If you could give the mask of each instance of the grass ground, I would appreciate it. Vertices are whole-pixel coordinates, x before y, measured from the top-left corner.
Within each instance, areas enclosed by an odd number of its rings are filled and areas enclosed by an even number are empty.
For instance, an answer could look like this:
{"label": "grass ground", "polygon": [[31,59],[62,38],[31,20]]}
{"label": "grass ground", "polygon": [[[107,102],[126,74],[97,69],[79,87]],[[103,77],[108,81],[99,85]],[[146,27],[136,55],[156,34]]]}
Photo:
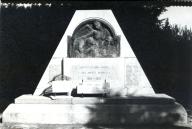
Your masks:
{"label": "grass ground", "polygon": [[147,125],[149,126],[144,125],[146,126],[135,126],[137,125],[133,126],[119,127],[117,127],[95,126],[90,127],[78,125],[74,126],[70,125],[66,126],[65,124],[65,126],[61,125],[41,125],[35,124],[31,125],[23,124],[5,125],[4,126],[1,122],[0,125],[0,129],[192,129],[192,118],[191,114],[188,118],[188,125],[182,126],[166,126],[158,125],[154,126],[156,125],[151,126]]}
{"label": "grass ground", "polygon": [[191,127],[185,126],[166,126],[158,125],[148,126],[150,125],[146,126],[136,125],[120,127],[118,126],[114,127],[113,125],[113,127],[101,126],[93,126],[89,127],[80,125],[67,125],[69,126],[65,125],[66,126],[62,125],[15,125],[13,126],[1,126],[0,125],[1,129],[191,129]]}

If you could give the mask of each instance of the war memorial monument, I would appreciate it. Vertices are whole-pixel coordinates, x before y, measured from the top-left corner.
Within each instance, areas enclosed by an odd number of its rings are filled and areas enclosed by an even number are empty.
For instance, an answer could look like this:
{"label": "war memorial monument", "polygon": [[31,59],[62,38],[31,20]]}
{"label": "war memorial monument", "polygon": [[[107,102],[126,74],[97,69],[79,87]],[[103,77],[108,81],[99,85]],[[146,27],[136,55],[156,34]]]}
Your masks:
{"label": "war memorial monument", "polygon": [[74,15],[65,32],[41,79],[33,95],[23,95],[15,99],[14,103],[9,105],[3,113],[3,118],[2,120],[4,124],[51,124],[74,125],[95,125],[126,126],[134,124],[187,124],[187,114],[183,106],[177,103],[175,99],[165,94],[156,94],[151,85],[136,57],[121,29],[111,10],[77,10]]}

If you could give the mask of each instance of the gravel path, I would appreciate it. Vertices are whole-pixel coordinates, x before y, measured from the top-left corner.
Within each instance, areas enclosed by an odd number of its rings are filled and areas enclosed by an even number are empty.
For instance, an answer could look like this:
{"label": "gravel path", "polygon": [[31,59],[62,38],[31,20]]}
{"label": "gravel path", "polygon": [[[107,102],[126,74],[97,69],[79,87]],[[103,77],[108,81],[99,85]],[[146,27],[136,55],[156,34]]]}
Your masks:
{"label": "gravel path", "polygon": [[156,125],[150,126],[139,126],[135,125],[135,126],[117,127],[113,127],[99,126],[90,126],[92,127],[83,126],[73,125],[75,126],[70,125],[66,126],[68,125],[62,126],[64,125],[17,125],[13,126],[0,126],[1,129],[192,129],[192,128],[191,128],[187,126],[164,126],[158,125],[154,126]]}

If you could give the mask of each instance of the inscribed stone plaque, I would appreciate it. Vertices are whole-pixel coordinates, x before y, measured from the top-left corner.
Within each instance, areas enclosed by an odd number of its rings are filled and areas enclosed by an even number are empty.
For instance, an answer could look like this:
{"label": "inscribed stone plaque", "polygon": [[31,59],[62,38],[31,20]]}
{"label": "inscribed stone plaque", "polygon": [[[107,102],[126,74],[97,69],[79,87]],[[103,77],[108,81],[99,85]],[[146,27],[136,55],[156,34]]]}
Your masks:
{"label": "inscribed stone plaque", "polygon": [[151,86],[150,85],[150,84],[145,75],[145,74],[136,58],[124,58],[125,62],[124,60],[125,76],[124,74],[125,78],[125,88],[127,88],[129,94],[147,94],[147,93],[149,94],[154,93],[154,92]]}
{"label": "inscribed stone plaque", "polygon": [[113,66],[108,66],[104,64],[100,65],[96,64],[94,66],[90,66],[89,64],[85,65],[73,65],[72,68],[73,78],[76,80],[93,81],[110,80],[117,80],[119,78],[116,73],[117,73],[117,69]]}
{"label": "inscribed stone plaque", "polygon": [[64,58],[64,75],[70,77],[72,81],[85,82],[87,83],[90,82],[90,84],[89,86],[95,87],[101,82],[105,82],[105,81],[109,83],[111,88],[118,88],[116,89],[123,88],[124,86],[124,59],[122,58],[79,58]]}
{"label": "inscribed stone plaque", "polygon": [[123,60],[120,58],[111,59],[109,58],[99,58],[95,59],[91,58],[65,58],[64,61],[64,75],[72,78],[72,80],[76,80],[93,81],[100,81],[104,80],[111,81],[117,81],[121,79],[122,79],[123,65]]}
{"label": "inscribed stone plaque", "polygon": [[62,67],[61,66],[62,62],[62,58],[56,58],[54,59],[53,59],[49,66],[49,81],[53,81],[60,77],[62,73]]}

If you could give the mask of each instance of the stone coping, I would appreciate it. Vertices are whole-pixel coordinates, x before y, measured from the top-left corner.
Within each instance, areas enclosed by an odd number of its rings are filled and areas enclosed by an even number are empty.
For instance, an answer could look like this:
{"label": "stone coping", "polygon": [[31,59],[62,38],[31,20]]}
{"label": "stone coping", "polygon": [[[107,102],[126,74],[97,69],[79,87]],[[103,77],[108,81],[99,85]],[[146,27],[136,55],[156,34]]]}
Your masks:
{"label": "stone coping", "polygon": [[53,96],[49,97],[41,96],[27,95],[23,95],[15,99],[15,103],[18,104],[96,104],[94,103],[101,104],[171,104],[175,102],[175,99],[165,94],[156,94],[154,95],[149,95],[135,96],[117,97],[119,96],[107,97],[81,97],[63,96]]}

